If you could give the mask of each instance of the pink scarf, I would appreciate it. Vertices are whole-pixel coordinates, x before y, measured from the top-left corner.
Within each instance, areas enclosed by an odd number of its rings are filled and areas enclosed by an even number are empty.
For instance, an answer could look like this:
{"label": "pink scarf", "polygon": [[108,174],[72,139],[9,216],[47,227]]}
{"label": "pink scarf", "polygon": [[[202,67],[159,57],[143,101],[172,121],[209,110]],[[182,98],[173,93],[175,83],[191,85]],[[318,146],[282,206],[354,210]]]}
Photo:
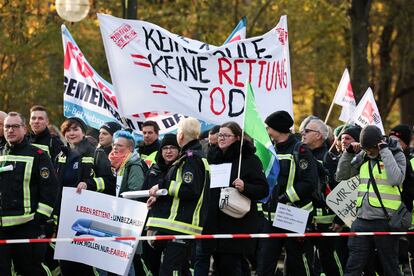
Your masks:
{"label": "pink scarf", "polygon": [[112,150],[109,155],[108,157],[111,163],[111,166],[115,168],[116,170],[116,171],[126,163],[130,154],[129,152],[119,153],[121,152],[116,153],[114,152],[116,151]]}

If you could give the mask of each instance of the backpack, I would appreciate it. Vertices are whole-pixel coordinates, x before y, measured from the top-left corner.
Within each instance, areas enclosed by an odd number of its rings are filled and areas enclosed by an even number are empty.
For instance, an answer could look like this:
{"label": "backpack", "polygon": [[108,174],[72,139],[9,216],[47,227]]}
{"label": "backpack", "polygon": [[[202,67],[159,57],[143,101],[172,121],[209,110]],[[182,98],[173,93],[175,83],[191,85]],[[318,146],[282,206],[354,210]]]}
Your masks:
{"label": "backpack", "polygon": [[[322,161],[317,160],[312,154],[312,157],[316,163],[317,164],[318,180],[316,184],[316,186],[313,192],[312,193],[312,200],[314,207],[318,208],[326,206],[325,201],[325,192],[327,188],[328,186],[329,188],[329,171],[323,166]],[[298,164],[299,162],[299,149],[302,145],[306,145],[302,142],[299,142],[295,144],[293,151],[293,155],[295,163]]]}

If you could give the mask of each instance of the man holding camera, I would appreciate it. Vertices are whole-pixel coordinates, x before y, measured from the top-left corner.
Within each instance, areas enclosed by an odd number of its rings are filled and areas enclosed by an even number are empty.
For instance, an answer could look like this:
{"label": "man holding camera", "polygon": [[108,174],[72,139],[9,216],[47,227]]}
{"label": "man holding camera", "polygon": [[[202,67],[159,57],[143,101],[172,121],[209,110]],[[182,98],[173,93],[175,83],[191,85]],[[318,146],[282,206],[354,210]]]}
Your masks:
{"label": "man holding camera", "polygon": [[[400,190],[405,176],[406,159],[397,141],[392,139],[385,141],[379,128],[375,126],[366,126],[360,133],[360,143],[354,142],[349,145],[339,161],[336,177],[337,181],[345,180],[359,174],[360,182],[358,187],[357,208],[357,217],[351,228],[351,232],[390,232],[389,219],[399,208],[402,203]],[[398,236],[386,235],[382,236],[358,236],[350,237],[348,244],[350,254],[344,275],[361,275],[368,260],[376,248],[384,271],[384,275],[402,275],[398,265]]]}

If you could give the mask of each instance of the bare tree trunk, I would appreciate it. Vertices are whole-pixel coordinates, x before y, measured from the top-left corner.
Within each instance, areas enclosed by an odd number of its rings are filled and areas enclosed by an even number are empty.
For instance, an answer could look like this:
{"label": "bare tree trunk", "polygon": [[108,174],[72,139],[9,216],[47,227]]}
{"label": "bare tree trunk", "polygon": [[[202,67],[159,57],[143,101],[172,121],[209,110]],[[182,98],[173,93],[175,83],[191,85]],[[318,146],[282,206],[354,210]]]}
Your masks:
{"label": "bare tree trunk", "polygon": [[391,64],[391,54],[393,46],[392,35],[394,30],[395,6],[390,2],[390,7],[388,15],[381,35],[379,55],[380,59],[380,65],[379,82],[377,92],[378,98],[377,103],[381,116],[384,121],[388,116],[389,111],[388,107],[393,98],[396,94],[391,91],[393,72]]}
{"label": "bare tree trunk", "polygon": [[401,122],[408,124],[411,126],[414,124],[414,110],[413,106],[414,100],[414,20],[412,16],[414,9],[414,3],[410,0],[400,1],[399,16],[397,23],[398,35],[397,41],[398,47],[398,53],[399,75],[396,86],[396,92],[400,99]]}
{"label": "bare tree trunk", "polygon": [[123,18],[128,19],[137,19],[137,0],[122,0],[123,14]]}
{"label": "bare tree trunk", "polygon": [[367,54],[369,34],[369,14],[371,6],[371,0],[353,0],[349,12],[351,20],[351,67],[350,74],[353,90],[357,101],[359,100],[368,87],[368,63]]}

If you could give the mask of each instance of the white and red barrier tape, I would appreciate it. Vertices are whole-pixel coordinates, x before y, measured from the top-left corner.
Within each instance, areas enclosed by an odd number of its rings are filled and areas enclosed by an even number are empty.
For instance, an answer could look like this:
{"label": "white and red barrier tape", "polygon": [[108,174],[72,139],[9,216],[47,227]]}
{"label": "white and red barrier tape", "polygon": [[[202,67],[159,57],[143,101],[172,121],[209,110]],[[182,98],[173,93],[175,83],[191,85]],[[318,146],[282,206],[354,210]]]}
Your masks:
{"label": "white and red barrier tape", "polygon": [[28,239],[8,239],[0,240],[0,245],[5,244],[30,243],[69,242],[105,241],[114,241],[137,240],[181,240],[196,239],[194,240],[203,239],[239,239],[262,238],[290,238],[313,237],[338,237],[361,236],[373,236],[396,235],[414,235],[414,232],[347,232],[339,233],[324,232],[320,233],[306,233],[302,234],[296,233],[272,233],[266,234],[262,233],[252,234],[224,234],[202,235],[171,235],[151,236],[133,237],[135,236],[117,237],[86,237],[64,238],[50,238]]}

